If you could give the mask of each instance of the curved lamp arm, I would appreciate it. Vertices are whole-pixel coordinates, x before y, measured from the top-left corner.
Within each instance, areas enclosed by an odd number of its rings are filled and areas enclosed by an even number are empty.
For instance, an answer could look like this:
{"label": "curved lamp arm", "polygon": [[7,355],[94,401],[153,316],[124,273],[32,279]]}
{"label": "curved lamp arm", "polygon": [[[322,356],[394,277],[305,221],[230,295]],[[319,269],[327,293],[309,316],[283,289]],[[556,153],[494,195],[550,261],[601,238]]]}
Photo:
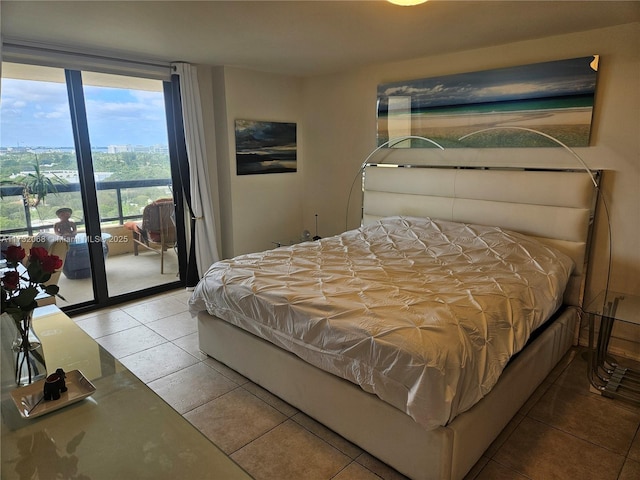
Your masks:
{"label": "curved lamp arm", "polygon": [[612,247],[612,233],[610,215],[608,205],[599,185],[594,176],[591,170],[583,159],[571,148],[556,138],[543,132],[531,128],[515,126],[500,126],[496,127],[491,127],[483,129],[464,135],[457,140],[461,141],[474,135],[493,130],[520,130],[530,132],[544,137],[554,142],[562,147],[575,158],[589,176],[596,190],[599,193],[598,198],[602,199],[602,204],[604,208],[607,224],[608,246],[608,259],[607,272],[605,284],[605,289],[608,291],[609,287],[612,265],[612,258],[613,254]]}
{"label": "curved lamp arm", "polygon": [[383,143],[370,152],[362,163],[358,171],[355,176],[350,188],[347,203],[345,223],[345,229],[348,229],[348,218],[350,201],[355,183],[362,173],[371,158],[384,147],[392,147],[406,140],[414,139],[426,141],[432,144],[441,150],[445,151],[445,148],[430,138],[414,135],[408,135],[406,136],[396,137]]}
{"label": "curved lamp arm", "polygon": [[563,147],[567,151],[575,158],[589,175],[596,189],[600,188],[590,169],[581,157],[571,148],[556,138],[545,133],[531,128],[515,126],[499,126],[497,127],[491,127],[475,131],[459,138],[458,141],[460,141],[480,133],[495,130],[520,130],[530,132],[544,137]]}

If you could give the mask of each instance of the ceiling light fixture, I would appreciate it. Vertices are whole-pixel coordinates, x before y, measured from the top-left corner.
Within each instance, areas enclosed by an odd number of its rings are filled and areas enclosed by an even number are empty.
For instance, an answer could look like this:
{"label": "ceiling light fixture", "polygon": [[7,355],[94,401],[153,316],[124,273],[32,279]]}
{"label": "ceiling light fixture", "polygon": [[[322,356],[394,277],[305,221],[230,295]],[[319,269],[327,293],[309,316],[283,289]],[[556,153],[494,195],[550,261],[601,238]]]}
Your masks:
{"label": "ceiling light fixture", "polygon": [[386,0],[391,3],[402,6],[412,6],[424,3],[429,0]]}

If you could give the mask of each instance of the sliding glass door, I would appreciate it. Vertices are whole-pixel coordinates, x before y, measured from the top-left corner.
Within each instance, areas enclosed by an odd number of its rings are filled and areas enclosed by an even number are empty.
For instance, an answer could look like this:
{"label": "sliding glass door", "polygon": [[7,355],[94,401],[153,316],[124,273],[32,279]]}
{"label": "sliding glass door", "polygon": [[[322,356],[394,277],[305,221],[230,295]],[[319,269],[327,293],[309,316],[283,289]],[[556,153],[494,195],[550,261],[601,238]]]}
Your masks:
{"label": "sliding glass door", "polygon": [[83,73],[82,78],[88,130],[94,169],[101,233],[109,242],[109,253],[114,262],[106,262],[107,285],[110,295],[122,295],[137,290],[141,284],[148,287],[176,281],[178,277],[177,235],[166,119],[162,81],[93,73]]}
{"label": "sliding glass door", "polygon": [[[60,307],[71,309],[109,304],[135,295],[141,291],[153,292],[180,285],[184,253],[180,240],[184,235],[178,183],[173,180],[177,159],[170,158],[165,93],[169,84],[158,80],[3,63],[0,156],[3,183],[2,208],[0,222],[3,237],[27,242],[39,233],[63,235],[70,245],[59,285],[65,301],[57,301]],[[45,197],[36,206],[33,191],[25,204],[25,182],[35,174],[46,178],[51,186]]]}

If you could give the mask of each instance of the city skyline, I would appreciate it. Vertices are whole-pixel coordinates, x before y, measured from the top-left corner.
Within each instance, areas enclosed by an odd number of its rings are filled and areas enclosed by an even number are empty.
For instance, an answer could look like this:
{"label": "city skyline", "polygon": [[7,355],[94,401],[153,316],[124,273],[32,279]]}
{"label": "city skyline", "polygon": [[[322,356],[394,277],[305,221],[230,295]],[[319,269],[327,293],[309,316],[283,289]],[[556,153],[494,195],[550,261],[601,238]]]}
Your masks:
{"label": "city skyline", "polygon": [[[142,145],[143,144],[134,145],[130,144],[124,145],[115,145],[111,144],[104,146],[92,146],[92,151],[105,151],[109,153],[136,152],[159,153],[168,153],[168,144]],[[0,146],[0,152],[35,152],[35,153],[48,151],[53,152],[75,152],[75,146],[57,146],[35,145],[26,145],[24,146],[15,147],[9,146]]]}

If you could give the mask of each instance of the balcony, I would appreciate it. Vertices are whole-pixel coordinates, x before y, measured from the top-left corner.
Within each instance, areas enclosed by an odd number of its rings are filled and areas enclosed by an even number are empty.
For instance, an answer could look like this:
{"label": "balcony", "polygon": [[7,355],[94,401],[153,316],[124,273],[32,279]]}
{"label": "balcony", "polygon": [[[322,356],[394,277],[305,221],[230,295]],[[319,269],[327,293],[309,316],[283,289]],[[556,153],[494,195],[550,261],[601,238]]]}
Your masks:
{"label": "balcony", "polygon": [[[132,232],[123,225],[127,222],[141,220],[143,207],[154,200],[171,196],[170,179],[155,180],[124,181],[112,182],[99,182],[97,186],[100,212],[115,212],[115,215],[105,216],[100,219],[101,233],[111,235],[105,243],[108,252],[105,258],[108,295],[112,297],[178,281],[178,259],[175,249],[170,248],[164,252],[164,273],[160,274],[160,254],[143,248],[139,248],[139,254],[135,257]],[[53,225],[57,220],[52,212],[63,206],[72,206],[75,212],[81,211],[80,188],[78,184],[66,184],[57,186],[58,194],[49,194],[46,198],[47,203],[44,218],[38,218],[42,213],[35,215],[34,209],[23,204],[21,187],[1,186],[3,211],[13,210],[12,218],[6,221],[4,212],[2,222],[13,224],[13,229],[3,224],[1,236],[20,240],[26,245],[30,239],[39,232],[53,232]],[[62,308],[94,300],[92,278],[69,279],[63,272],[59,281],[60,293],[66,300],[58,299],[57,303]],[[84,222],[76,221],[78,233],[84,232]],[[17,210],[23,212],[21,222],[15,219]],[[137,203],[130,201],[135,197]],[[19,202],[22,208],[16,208]],[[3,207],[12,205],[11,209]]]}
{"label": "balcony", "polygon": [[[171,249],[165,252],[164,267],[164,273],[160,274],[160,257],[156,253],[141,249],[138,256],[134,256],[132,250],[115,254],[109,253],[105,259],[108,293],[112,297],[173,282],[178,281],[178,259],[175,251]],[[66,300],[58,299],[57,304],[61,308],[93,300],[92,278],[78,279],[68,279],[63,272],[58,283],[60,289],[60,293]]]}
{"label": "balcony", "polygon": [[[142,207],[158,198],[171,196],[171,179],[153,179],[151,180],[105,181],[95,183],[101,212],[105,210],[113,210],[105,207],[115,207],[116,215],[111,215],[101,218],[101,224],[112,225],[110,224],[122,225],[127,221],[142,219]],[[4,207],[5,202],[11,203],[11,196],[22,205],[23,218],[19,221],[20,225],[10,227],[3,225],[0,233],[5,236],[10,235],[33,235],[39,231],[52,231],[53,225],[56,221],[55,214],[48,219],[41,220],[33,219],[32,209],[22,201],[22,187],[1,185],[0,190],[0,195]],[[56,186],[57,193],[51,193],[47,196],[49,209],[54,211],[58,208],[71,206],[76,211],[81,211],[80,188],[80,183],[64,183]],[[128,199],[136,197],[136,202],[132,205],[128,205]],[[141,194],[146,198],[146,202],[141,204],[140,199]],[[84,222],[76,222],[80,230]],[[105,193],[113,193],[108,199]],[[137,209],[135,213],[130,212]]]}

